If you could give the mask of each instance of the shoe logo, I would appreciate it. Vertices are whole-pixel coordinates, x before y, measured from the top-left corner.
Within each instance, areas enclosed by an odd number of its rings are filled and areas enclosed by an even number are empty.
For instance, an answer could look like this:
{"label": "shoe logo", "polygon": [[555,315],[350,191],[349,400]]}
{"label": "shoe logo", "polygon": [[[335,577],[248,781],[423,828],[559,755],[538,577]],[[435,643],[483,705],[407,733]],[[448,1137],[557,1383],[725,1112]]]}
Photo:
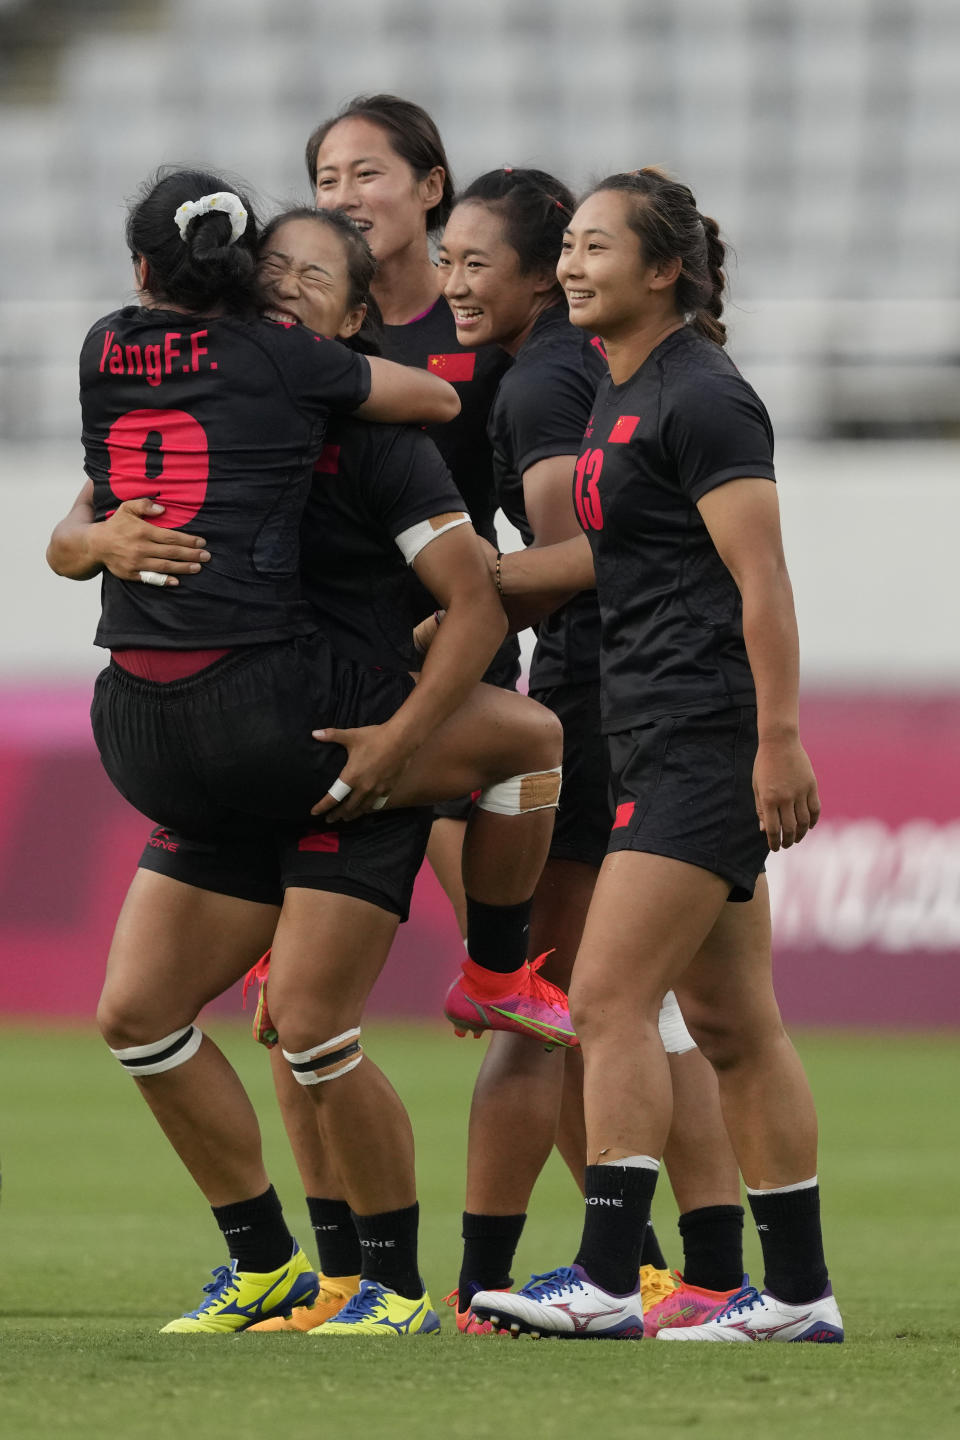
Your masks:
{"label": "shoe logo", "polygon": [[285,1271],[283,1275],[270,1286],[262,1295],[245,1305],[236,1304],[236,1298],[222,1308],[220,1314],[237,1314],[257,1319],[261,1318],[264,1307],[270,1296],[282,1285],[288,1281],[288,1272]]}
{"label": "shoe logo", "polygon": [[[751,1339],[759,1342],[771,1340],[780,1332],[804,1321],[809,1318],[809,1314],[796,1320],[789,1320],[779,1324],[763,1325],[753,1322],[748,1319],[730,1324],[727,1328],[737,1329]],[[723,1323],[719,1321],[715,1323]]]}
{"label": "shoe logo", "polygon": [[531,1017],[516,1013],[497,1005],[492,1004],[488,1007],[495,1013],[523,1024],[548,1039],[553,1034],[573,1035],[574,1031],[567,1026],[560,1024],[555,1025],[538,1021]]}
{"label": "shoe logo", "polygon": [[762,1340],[767,1340],[771,1339],[782,1330],[789,1328],[794,1324],[803,1323],[810,1318],[810,1311],[806,1315],[796,1320],[787,1321],[777,1325],[765,1326],[757,1331],[757,1339]]}
{"label": "shoe logo", "polygon": [[566,1313],[573,1323],[575,1330],[579,1332],[587,1329],[591,1321],[615,1314],[622,1307],[618,1306],[608,1306],[592,1312],[587,1311],[573,1312],[571,1308],[572,1302],[553,1302],[553,1307]]}
{"label": "shoe logo", "polygon": [[407,1332],[418,1318],[420,1318],[425,1309],[425,1302],[421,1301],[416,1310],[404,1320],[398,1321],[392,1321],[385,1315],[374,1322],[400,1334]]}

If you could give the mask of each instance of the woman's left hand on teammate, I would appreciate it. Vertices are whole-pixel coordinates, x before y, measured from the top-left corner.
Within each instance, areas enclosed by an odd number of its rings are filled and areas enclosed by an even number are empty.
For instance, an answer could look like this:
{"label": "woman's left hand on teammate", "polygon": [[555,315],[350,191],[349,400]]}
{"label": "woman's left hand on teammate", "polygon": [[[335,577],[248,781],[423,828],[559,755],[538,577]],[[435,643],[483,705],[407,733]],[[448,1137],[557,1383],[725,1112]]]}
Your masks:
{"label": "woman's left hand on teammate", "polygon": [[753,772],[753,785],[760,829],[765,831],[772,852],[799,842],[817,822],[821,809],[816,779],[811,763],[797,737],[760,740]]}
{"label": "woman's left hand on teammate", "polygon": [[330,823],[350,820],[383,807],[398,782],[413,753],[408,746],[402,745],[388,724],[341,730],[332,728],[312,732],[313,738],[324,743],[340,745],[347,750],[347,760],[338,778],[339,784],[349,786],[349,793],[339,798],[336,793],[328,792],[313,808],[310,814],[322,817]]}

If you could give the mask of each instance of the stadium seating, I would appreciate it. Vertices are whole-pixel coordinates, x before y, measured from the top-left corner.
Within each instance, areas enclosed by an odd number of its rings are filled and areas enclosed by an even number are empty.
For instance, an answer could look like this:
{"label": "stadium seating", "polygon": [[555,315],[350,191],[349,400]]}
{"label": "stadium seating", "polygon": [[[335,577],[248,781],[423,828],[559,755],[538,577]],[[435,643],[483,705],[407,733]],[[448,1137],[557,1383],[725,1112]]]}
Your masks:
{"label": "stadium seating", "polygon": [[960,349],[960,202],[956,157],[960,101],[955,68],[960,22],[956,0],[769,0],[761,7],[744,0],[592,0],[586,37],[583,5],[570,0],[485,0],[480,26],[440,0],[376,0],[338,8],[298,0],[139,0],[136,24],[117,28],[116,6],[63,39],[52,95],[9,100],[0,113],[0,247],[6,258],[0,279],[0,438],[71,437],[76,430],[75,356],[85,324],[127,295],[129,268],[122,240],[123,199],[159,161],[200,161],[244,175],[269,205],[307,194],[301,149],[312,124],[354,93],[389,88],[416,98],[437,116],[462,180],[498,163],[537,163],[581,186],[607,171],[660,162],[690,182],[704,210],[718,215],[738,254],[733,271],[732,352],[769,399],[780,434],[899,433],[947,433],[956,422],[956,371]]}

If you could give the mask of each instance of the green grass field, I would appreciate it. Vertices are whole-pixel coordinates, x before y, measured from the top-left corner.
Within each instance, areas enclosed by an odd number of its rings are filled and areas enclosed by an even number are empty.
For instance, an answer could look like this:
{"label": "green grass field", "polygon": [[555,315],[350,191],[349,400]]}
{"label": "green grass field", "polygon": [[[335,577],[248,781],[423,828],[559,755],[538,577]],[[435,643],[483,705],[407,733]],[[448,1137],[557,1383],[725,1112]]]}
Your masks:
{"label": "green grass field", "polygon": [[[616,1437],[671,1430],[712,1437],[849,1437],[960,1436],[960,1324],[952,1307],[960,1271],[960,1153],[957,1112],[960,1047],[956,1036],[805,1036],[800,1043],[820,1105],[827,1251],[849,1338],[844,1347],[614,1345],[465,1339],[448,1322],[438,1340],[322,1345],[301,1336],[159,1337],[159,1325],[197,1302],[208,1271],[224,1257],[212,1219],[141,1102],[91,1030],[0,1028],[2,1203],[0,1210],[0,1436],[144,1440],[330,1437]],[[380,1028],[366,1034],[367,1047],[393,1078],[411,1111],[418,1139],[424,1275],[437,1306],[457,1277],[467,1104],[482,1047],[428,1027]],[[269,1166],[293,1227],[313,1252],[299,1188],[282,1136],[264,1056],[239,1026],[210,1026],[248,1084],[262,1117]],[[570,1261],[578,1237],[580,1205],[566,1172],[553,1163],[537,1188],[516,1275]],[[654,1217],[673,1264],[679,1259],[671,1196],[663,1185]],[[759,1273],[752,1233],[747,1262]]]}

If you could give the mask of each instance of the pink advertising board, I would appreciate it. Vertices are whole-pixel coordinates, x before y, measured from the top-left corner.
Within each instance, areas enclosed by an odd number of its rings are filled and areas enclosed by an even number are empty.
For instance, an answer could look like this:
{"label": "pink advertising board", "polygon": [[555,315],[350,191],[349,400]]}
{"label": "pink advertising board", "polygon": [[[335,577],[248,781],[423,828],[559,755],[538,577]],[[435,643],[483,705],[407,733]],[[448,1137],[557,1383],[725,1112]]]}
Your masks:
{"label": "pink advertising board", "polygon": [[[885,696],[809,696],[804,703],[804,738],[818,771],[824,805],[823,822],[799,848],[772,859],[777,989],[788,1023],[912,1028],[960,1026],[960,697]],[[149,826],[116,796],[99,767],[86,720],[87,693],[48,691],[0,695],[0,938],[4,960],[0,981],[0,1016],[92,1016],[112,927]],[[462,947],[448,906],[428,870],[419,879],[410,922],[402,929],[374,1000],[380,1015],[436,1017],[446,985],[457,968]],[[220,1009],[237,1005],[234,995]]]}

